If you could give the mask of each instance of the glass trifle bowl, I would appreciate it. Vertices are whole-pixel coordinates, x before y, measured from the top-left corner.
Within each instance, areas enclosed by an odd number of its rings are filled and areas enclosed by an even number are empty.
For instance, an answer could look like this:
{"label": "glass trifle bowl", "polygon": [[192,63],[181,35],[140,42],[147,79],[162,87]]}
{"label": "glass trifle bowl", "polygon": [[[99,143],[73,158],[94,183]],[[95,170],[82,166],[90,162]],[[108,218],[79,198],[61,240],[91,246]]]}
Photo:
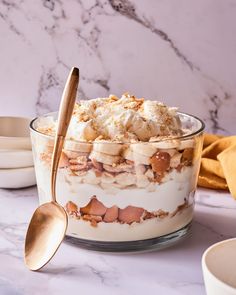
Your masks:
{"label": "glass trifle bowl", "polygon": [[[172,244],[187,234],[193,217],[194,201],[194,194],[196,188],[201,156],[204,124],[201,120],[193,116],[179,112],[174,108],[170,108],[161,103],[147,101],[125,94],[119,100],[116,96],[80,102],[76,105],[59,165],[56,190],[57,200],[67,211],[69,220],[66,238],[82,247],[95,250],[108,251],[132,251],[163,247]],[[40,204],[50,201],[50,170],[55,130],[57,123],[57,113],[51,113],[34,119],[31,123],[31,134],[38,190]]]}

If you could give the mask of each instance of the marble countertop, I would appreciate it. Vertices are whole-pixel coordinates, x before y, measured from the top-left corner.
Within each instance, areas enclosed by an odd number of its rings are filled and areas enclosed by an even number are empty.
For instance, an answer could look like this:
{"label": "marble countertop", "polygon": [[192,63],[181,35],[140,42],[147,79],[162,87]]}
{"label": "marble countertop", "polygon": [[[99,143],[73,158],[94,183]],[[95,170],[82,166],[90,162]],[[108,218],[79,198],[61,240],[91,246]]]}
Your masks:
{"label": "marble countertop", "polygon": [[28,271],[24,265],[23,258],[23,251],[24,237],[28,222],[37,204],[37,192],[35,187],[21,190],[0,190],[0,259],[1,263],[0,270],[0,294],[6,295],[69,294],[120,294],[153,294],[183,294],[200,295],[205,293],[201,268],[201,257],[205,249],[212,244],[221,240],[236,236],[236,203],[227,193],[217,192],[202,189],[197,191],[196,198],[196,210],[191,235],[174,247],[155,252],[132,254],[109,254],[93,252],[80,249],[70,244],[63,243],[57,254],[48,266],[38,273]]}

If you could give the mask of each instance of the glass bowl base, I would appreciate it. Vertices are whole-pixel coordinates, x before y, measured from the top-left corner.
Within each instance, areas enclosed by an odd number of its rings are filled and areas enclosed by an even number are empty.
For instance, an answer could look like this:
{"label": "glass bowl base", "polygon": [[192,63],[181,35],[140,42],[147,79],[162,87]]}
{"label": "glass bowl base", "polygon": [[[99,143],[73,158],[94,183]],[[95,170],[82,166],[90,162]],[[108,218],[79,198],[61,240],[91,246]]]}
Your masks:
{"label": "glass bowl base", "polygon": [[190,226],[191,228],[191,222],[185,226],[177,231],[160,237],[142,240],[130,241],[118,242],[100,241],[96,241],[66,236],[65,239],[66,242],[74,244],[81,248],[95,251],[108,252],[135,252],[146,251],[159,250],[164,248],[169,247],[175,244],[181,240],[189,234]]}

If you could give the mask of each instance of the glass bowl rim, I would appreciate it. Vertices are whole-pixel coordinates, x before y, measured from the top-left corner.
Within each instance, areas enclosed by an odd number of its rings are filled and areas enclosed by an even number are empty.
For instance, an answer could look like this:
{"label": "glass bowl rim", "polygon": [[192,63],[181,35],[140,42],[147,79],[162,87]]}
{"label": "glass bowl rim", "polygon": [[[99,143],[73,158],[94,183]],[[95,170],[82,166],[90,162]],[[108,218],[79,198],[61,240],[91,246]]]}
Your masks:
{"label": "glass bowl rim", "polygon": [[[143,143],[147,144],[150,143],[161,142],[186,139],[191,138],[200,134],[203,133],[203,132],[205,128],[205,124],[201,119],[196,116],[183,112],[177,112],[177,114],[187,116],[185,117],[193,118],[200,123],[200,128],[191,133],[185,134],[185,135],[169,137],[163,137],[158,140],[159,139],[152,141],[142,141],[132,142],[126,141],[128,142],[114,141],[110,141],[106,140],[96,141],[95,140],[91,141],[81,141],[73,139],[65,139],[74,142],[81,143],[86,144],[84,143],[91,144],[94,142],[98,143],[100,142],[109,144],[113,143],[122,144],[134,144]],[[54,137],[55,136],[46,134],[37,130],[33,127],[34,122],[38,119],[42,117],[46,117],[51,115],[51,116],[56,114],[59,112],[50,112],[43,115],[35,117],[32,121],[31,121],[29,126],[31,131],[35,132],[37,134],[49,139],[54,139]]]}

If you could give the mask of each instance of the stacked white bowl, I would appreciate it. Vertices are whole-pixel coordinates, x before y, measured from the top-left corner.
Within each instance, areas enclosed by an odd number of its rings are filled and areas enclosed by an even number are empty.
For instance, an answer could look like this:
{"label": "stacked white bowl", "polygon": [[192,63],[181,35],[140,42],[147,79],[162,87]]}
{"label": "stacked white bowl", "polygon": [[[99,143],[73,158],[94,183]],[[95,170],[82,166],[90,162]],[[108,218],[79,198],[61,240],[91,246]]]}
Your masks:
{"label": "stacked white bowl", "polygon": [[31,186],[36,184],[35,173],[34,168],[32,151],[30,137],[29,126],[31,119],[19,117],[0,117],[0,188],[21,188]]}

